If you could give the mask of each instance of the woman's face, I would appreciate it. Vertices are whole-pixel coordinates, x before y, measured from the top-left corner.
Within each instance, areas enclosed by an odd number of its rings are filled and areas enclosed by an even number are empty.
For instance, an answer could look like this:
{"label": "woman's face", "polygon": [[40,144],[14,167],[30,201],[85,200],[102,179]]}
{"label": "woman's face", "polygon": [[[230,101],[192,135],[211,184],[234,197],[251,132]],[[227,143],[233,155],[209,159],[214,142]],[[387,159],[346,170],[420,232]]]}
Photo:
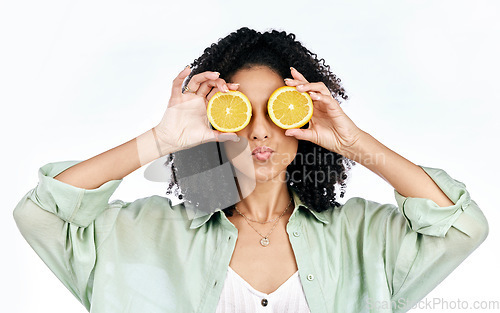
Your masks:
{"label": "woman's face", "polygon": [[276,89],[285,85],[282,77],[266,66],[256,66],[249,69],[241,69],[233,75],[229,82],[241,84],[238,90],[247,96],[252,106],[252,117],[247,127],[237,133],[241,140],[237,143],[228,141],[224,143],[227,155],[236,169],[247,177],[254,179],[258,182],[264,182],[272,180],[279,180],[283,182],[286,180],[286,168],[294,160],[298,146],[298,140],[293,137],[285,136],[285,131],[273,123],[268,114],[267,107],[268,99]]}

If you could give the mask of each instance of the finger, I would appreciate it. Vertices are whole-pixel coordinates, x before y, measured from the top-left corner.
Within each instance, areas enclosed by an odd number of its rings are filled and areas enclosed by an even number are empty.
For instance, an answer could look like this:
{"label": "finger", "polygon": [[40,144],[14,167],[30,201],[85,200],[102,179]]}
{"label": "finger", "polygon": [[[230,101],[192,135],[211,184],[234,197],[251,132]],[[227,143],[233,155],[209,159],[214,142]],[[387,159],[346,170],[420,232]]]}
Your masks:
{"label": "finger", "polygon": [[214,80],[210,80],[201,84],[196,94],[200,96],[205,97],[211,92],[213,88],[217,86]]}
{"label": "finger", "polygon": [[285,133],[286,136],[294,137],[297,139],[302,140],[306,140],[315,143],[317,143],[314,132],[310,129],[287,129]]}
{"label": "finger", "polygon": [[[199,96],[206,97],[207,99],[211,99],[207,96],[210,94],[214,94],[220,91],[218,86],[217,85],[217,81],[212,80],[208,80],[200,85],[200,87],[196,93]],[[239,88],[240,84],[230,83],[225,83],[225,86],[227,86],[227,91],[233,90],[237,90]],[[223,81],[224,83],[224,79],[219,79]]]}
{"label": "finger", "polygon": [[308,83],[297,85],[296,87],[298,92],[311,92],[309,91],[320,93],[327,96],[331,96],[331,94],[329,90],[324,83],[320,82],[315,82],[317,83]]}
{"label": "finger", "polygon": [[308,82],[306,78],[296,69],[293,67],[289,68],[291,69],[291,73],[293,78],[298,80]]}
{"label": "finger", "polygon": [[173,81],[172,85],[172,89],[171,96],[174,97],[180,97],[182,94],[182,85],[185,79],[189,74],[191,70],[190,66],[186,66],[178,75]]}
{"label": "finger", "polygon": [[[208,94],[206,97],[208,102],[214,95],[220,91],[219,88],[215,87],[208,93]],[[227,86],[231,92],[231,90],[237,91],[240,86],[240,84],[231,83],[227,83]]]}
{"label": "finger", "polygon": [[[221,91],[216,87],[212,89],[206,97],[208,101],[218,92]],[[235,83],[227,83],[227,85],[230,91],[231,90],[235,91],[239,88],[239,84]]]}
{"label": "finger", "polygon": [[302,85],[307,82],[304,81],[298,80],[297,80],[289,78],[285,78],[284,80],[286,85],[289,86],[295,86]]}
{"label": "finger", "polygon": [[209,92],[213,89],[211,88],[217,88],[217,91],[228,92],[229,92],[229,88],[227,83],[226,83],[224,79],[219,78],[215,80],[210,80],[202,83],[199,88],[196,94],[201,96],[206,97]]}
{"label": "finger", "polygon": [[220,78],[216,80],[217,87],[220,91],[225,92],[229,92],[229,89],[226,83],[223,79]]}
{"label": "finger", "polygon": [[217,72],[212,72],[208,71],[201,73],[197,74],[192,77],[188,84],[189,89],[194,92],[198,91],[199,88],[202,83],[208,80],[214,80],[218,79],[220,74]]}
{"label": "finger", "polygon": [[218,88],[213,88],[211,92],[206,96],[208,97],[206,97],[209,102],[211,98],[218,92],[219,92]]}
{"label": "finger", "polygon": [[320,93],[313,92],[309,92],[311,98],[315,104],[318,103],[324,104],[319,106],[315,105],[315,113],[317,109],[318,110],[324,113],[328,113],[329,111],[333,113],[334,111],[338,113],[343,112],[338,101],[331,96],[329,95],[327,96]]}
{"label": "finger", "polygon": [[312,100],[319,101],[323,100],[321,96],[322,95],[314,92],[308,92]]}

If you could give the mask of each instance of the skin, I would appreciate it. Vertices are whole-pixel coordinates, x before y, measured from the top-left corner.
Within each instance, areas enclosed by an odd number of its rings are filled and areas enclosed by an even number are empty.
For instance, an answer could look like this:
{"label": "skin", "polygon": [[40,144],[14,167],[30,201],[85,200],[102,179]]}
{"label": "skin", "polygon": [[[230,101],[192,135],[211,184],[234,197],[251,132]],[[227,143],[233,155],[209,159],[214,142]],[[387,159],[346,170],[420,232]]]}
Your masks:
{"label": "skin", "polygon": [[[235,84],[228,84],[215,72],[204,72],[193,76],[188,86],[193,92],[182,93],[182,83],[190,72],[190,68],[186,66],[173,81],[171,96],[163,118],[158,125],[123,144],[111,149],[69,168],[54,178],[79,188],[92,189],[97,188],[109,180],[123,178],[140,167],[162,156],[208,141],[220,141],[235,140],[238,136],[233,133],[222,134],[209,128],[206,116],[206,106],[210,97],[218,91],[236,90],[240,87]],[[286,81],[287,86],[296,86],[299,91],[310,93],[314,103],[315,110],[308,129],[293,129],[285,131],[285,135],[301,140],[308,140],[357,162],[368,168],[386,181],[401,194],[407,197],[427,198],[444,207],[453,204],[425,172],[418,166],[386,147],[369,134],[359,129],[343,111],[323,83],[310,83],[296,70],[292,68],[291,73],[292,78]],[[271,208],[277,204],[277,198],[270,201],[256,202],[249,207],[260,207],[263,212],[258,215],[272,216]]]}
{"label": "skin", "polygon": [[[296,138],[285,135],[285,130],[280,128],[272,122],[267,112],[267,103],[270,96],[276,89],[285,85],[281,76],[267,67],[262,66],[238,71],[232,77],[232,82],[239,84],[239,91],[243,92],[249,99],[252,105],[252,117],[248,126],[236,134],[243,139],[238,143],[226,142],[225,147],[230,159],[233,155],[233,151],[240,151],[239,146],[243,143],[249,146],[240,157],[232,161],[237,172],[238,182],[242,191],[246,196],[237,206],[240,211],[252,218],[262,221],[272,219],[280,215],[290,200],[290,196],[286,184],[286,168],[293,160],[297,152],[298,142]],[[252,157],[251,153],[257,146],[266,146],[274,150],[269,159],[261,160]]]}
{"label": "skin", "polygon": [[[234,151],[241,151],[241,145],[247,145],[246,150],[231,161],[236,170],[238,182],[243,194],[248,193],[241,202],[237,204],[237,208],[247,216],[260,221],[275,219],[285,212],[278,221],[273,231],[269,237],[272,242],[272,249],[262,247],[259,242],[261,237],[247,222],[240,214],[234,214],[228,218],[238,230],[238,237],[229,266],[254,288],[268,294],[273,292],[277,289],[298,270],[293,250],[286,231],[286,227],[293,208],[290,202],[290,196],[286,183],[286,168],[293,160],[297,152],[298,142],[296,138],[285,135],[285,130],[280,128],[272,122],[267,112],[267,102],[272,93],[278,88],[285,85],[281,76],[267,67],[261,66],[238,71],[232,76],[231,81],[239,84],[239,91],[243,92],[249,99],[252,105],[252,118],[248,126],[236,133],[242,140],[238,142],[224,142],[226,151],[230,160]],[[266,146],[274,150],[269,159],[261,160],[252,157],[251,153],[256,146]],[[262,234],[268,235],[275,223],[262,224],[258,223],[252,223],[254,228]]]}
{"label": "skin", "polygon": [[[283,84],[283,79],[267,68],[254,68],[237,72],[232,78],[232,84],[228,84],[214,72],[205,72],[193,76],[188,86],[192,92],[182,93],[182,83],[191,71],[187,67],[173,80],[172,95],[163,118],[158,125],[129,141],[69,168],[54,178],[79,188],[94,189],[110,180],[123,178],[131,172],[163,155],[181,150],[208,141],[219,141],[236,140],[238,135],[245,139],[240,141],[248,145],[247,155],[234,163],[241,174],[238,178],[244,187],[250,185],[252,175],[245,171],[245,164],[253,164],[254,170],[255,190],[237,205],[250,218],[262,221],[277,218],[290,199],[283,177],[287,163],[275,162],[260,163],[248,157],[248,153],[257,145],[263,143],[277,151],[276,156],[296,155],[298,140],[308,140],[357,162],[371,170],[385,180],[403,196],[430,199],[442,207],[454,205],[426,173],[418,166],[388,148],[364,131],[358,128],[344,112],[323,83],[310,83],[295,69],[291,69],[291,79],[284,81],[289,86],[296,86],[299,91],[311,93],[315,110],[308,129],[292,129],[284,131],[274,126],[265,113],[264,106],[272,91]],[[291,209],[279,221],[270,238],[275,249],[266,249],[259,245],[260,236],[237,214],[229,219],[238,228],[238,239],[230,264],[233,269],[257,290],[268,293],[274,291],[298,269],[286,231],[286,225]],[[210,129],[206,115],[206,106],[210,97],[218,91],[235,90],[239,88],[248,96],[254,108],[254,116],[249,126],[238,133],[222,133]],[[267,234],[273,225],[253,223],[262,234]]]}

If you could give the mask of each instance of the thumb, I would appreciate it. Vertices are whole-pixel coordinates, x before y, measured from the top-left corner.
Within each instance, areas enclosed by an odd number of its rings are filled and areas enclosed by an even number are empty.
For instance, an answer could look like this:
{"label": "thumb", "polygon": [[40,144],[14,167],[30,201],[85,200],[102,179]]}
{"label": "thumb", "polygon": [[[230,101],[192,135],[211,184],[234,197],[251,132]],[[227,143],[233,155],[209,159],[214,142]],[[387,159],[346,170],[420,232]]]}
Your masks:
{"label": "thumb", "polygon": [[209,141],[216,141],[218,142],[231,141],[237,142],[241,139],[234,133],[226,133],[214,130],[213,133],[213,139]]}
{"label": "thumb", "polygon": [[313,142],[313,137],[314,139],[313,132],[313,131],[309,129],[287,129],[285,133],[286,136],[290,136],[300,140],[305,140]]}

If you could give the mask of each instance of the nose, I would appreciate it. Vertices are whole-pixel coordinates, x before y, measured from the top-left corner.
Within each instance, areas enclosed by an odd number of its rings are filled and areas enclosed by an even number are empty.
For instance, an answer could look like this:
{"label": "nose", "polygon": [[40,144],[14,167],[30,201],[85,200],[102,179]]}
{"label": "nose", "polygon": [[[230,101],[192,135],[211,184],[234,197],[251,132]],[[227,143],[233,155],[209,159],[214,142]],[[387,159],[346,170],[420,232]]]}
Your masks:
{"label": "nose", "polygon": [[253,115],[249,126],[250,126],[249,132],[250,131],[249,135],[250,139],[255,140],[265,140],[269,138],[271,134],[271,126],[269,120],[268,120],[266,115],[263,114]]}

